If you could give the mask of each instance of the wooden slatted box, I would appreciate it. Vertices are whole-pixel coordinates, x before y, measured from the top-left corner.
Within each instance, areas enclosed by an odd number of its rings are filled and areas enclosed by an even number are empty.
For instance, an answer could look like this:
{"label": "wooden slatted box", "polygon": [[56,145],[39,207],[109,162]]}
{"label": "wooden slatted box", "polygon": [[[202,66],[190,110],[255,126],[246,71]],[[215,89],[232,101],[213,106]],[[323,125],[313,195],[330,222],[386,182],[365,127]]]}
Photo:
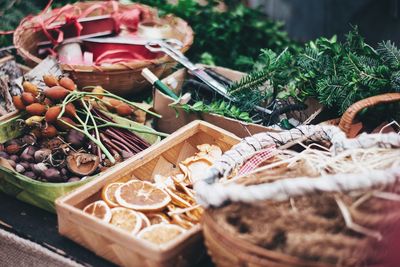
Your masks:
{"label": "wooden slatted box", "polygon": [[200,225],[195,226],[164,247],[158,247],[141,240],[130,234],[83,212],[83,207],[96,200],[100,199],[101,189],[108,183],[120,181],[127,181],[134,178],[151,181],[156,173],[165,175],[175,172],[179,162],[195,153],[197,145],[206,143],[218,145],[223,151],[227,151],[235,144],[239,142],[239,138],[232,134],[222,129],[202,121],[194,121],[179,130],[161,142],[121,164],[116,168],[102,175],[97,179],[79,188],[75,191],[57,200],[56,205],[60,233],[101,256],[121,266],[146,267],[175,267],[194,266],[206,253],[203,241]]}

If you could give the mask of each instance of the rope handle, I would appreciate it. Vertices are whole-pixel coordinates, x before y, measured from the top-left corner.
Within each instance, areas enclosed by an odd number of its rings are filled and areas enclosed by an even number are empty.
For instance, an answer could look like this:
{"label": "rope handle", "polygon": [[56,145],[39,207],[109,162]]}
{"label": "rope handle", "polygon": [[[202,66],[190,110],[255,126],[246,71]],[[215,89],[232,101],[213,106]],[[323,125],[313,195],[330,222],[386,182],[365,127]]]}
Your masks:
{"label": "rope handle", "polygon": [[365,108],[375,106],[380,104],[389,103],[400,101],[400,93],[387,93],[366,98],[355,103],[350,106],[345,112],[342,116],[339,123],[339,128],[348,136],[352,125],[355,118],[358,113]]}

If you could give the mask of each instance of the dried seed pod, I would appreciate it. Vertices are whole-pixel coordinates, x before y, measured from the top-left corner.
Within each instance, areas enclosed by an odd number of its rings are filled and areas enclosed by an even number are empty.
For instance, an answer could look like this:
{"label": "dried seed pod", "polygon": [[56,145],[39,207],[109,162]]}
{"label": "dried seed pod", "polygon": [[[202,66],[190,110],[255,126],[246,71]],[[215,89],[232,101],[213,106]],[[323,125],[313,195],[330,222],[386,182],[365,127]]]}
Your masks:
{"label": "dried seed pod", "polygon": [[73,80],[67,77],[62,77],[59,81],[59,85],[71,91],[75,90],[76,89],[76,85]]}
{"label": "dried seed pod", "polygon": [[13,96],[12,99],[14,106],[19,110],[25,110],[25,106],[26,107],[22,100],[22,98],[19,94],[18,96]]}
{"label": "dried seed pod", "polygon": [[44,174],[42,173],[48,169],[48,168],[45,163],[42,162],[32,165],[32,170],[35,174],[39,175]]}
{"label": "dried seed pod", "polygon": [[30,167],[30,163],[25,161],[21,161],[19,164],[24,167],[25,170],[30,170],[31,168]]}
{"label": "dried seed pod", "polygon": [[21,150],[21,146],[17,144],[13,144],[6,146],[6,148],[5,149],[8,154],[16,154]]}
{"label": "dried seed pod", "polygon": [[54,87],[46,88],[44,91],[45,96],[51,99],[52,100],[63,100],[70,92],[70,91],[60,86],[52,86]]}
{"label": "dried seed pod", "polygon": [[71,118],[67,117],[61,117],[60,119],[56,121],[56,124],[59,129],[62,130],[66,131],[71,129],[72,128],[68,125],[72,125],[74,126],[76,125],[74,121]]}
{"label": "dried seed pod", "polygon": [[8,158],[11,160],[16,161],[14,162],[19,162],[19,158],[18,155],[12,155]]}
{"label": "dried seed pod", "polygon": [[63,182],[63,177],[62,179],[60,171],[54,168],[50,168],[44,171],[43,172],[43,178],[50,182]]}
{"label": "dried seed pod", "polygon": [[22,85],[25,93],[26,92],[33,94],[35,96],[37,96],[39,93],[38,87],[34,84],[30,82],[26,81],[24,81]]}
{"label": "dried seed pod", "polygon": [[43,116],[39,116],[35,115],[36,116],[32,116],[25,120],[25,124],[28,126],[35,126],[39,124],[43,121],[44,117]]}
{"label": "dried seed pod", "polygon": [[97,97],[101,99],[103,98],[103,95],[101,95],[105,93],[104,89],[100,86],[97,86],[93,88],[92,93],[94,93],[98,94]]}
{"label": "dried seed pod", "polygon": [[9,157],[9,154],[4,151],[1,151],[0,154],[0,158],[9,159],[10,155]]}
{"label": "dried seed pod", "polygon": [[38,101],[37,100],[33,94],[32,93],[24,92],[21,95],[22,101],[25,106],[26,104],[26,106],[34,103]]}
{"label": "dried seed pod", "polygon": [[53,152],[49,149],[45,148],[40,148],[42,149],[37,150],[34,155],[35,160],[37,163],[45,161],[51,154]]}
{"label": "dried seed pod", "polygon": [[56,121],[58,117],[61,112],[62,108],[59,106],[51,106],[47,111],[45,115],[45,118],[46,122],[50,122],[48,123],[54,122]]}
{"label": "dried seed pod", "polygon": [[75,104],[69,103],[65,106],[65,114],[70,117],[73,118],[75,118],[77,116],[76,109],[74,105]]}
{"label": "dried seed pod", "polygon": [[123,116],[128,116],[132,114],[132,109],[129,105],[125,103],[122,103],[116,107],[116,111],[118,115]]}
{"label": "dried seed pod", "polygon": [[58,81],[58,80],[54,75],[48,74],[50,75],[43,75],[43,80],[45,84],[49,87],[51,87],[55,86],[59,84]]}
{"label": "dried seed pod", "polygon": [[42,130],[42,136],[49,138],[51,138],[57,136],[58,132],[56,128],[52,125],[48,124],[50,125],[46,125],[48,126]]}
{"label": "dried seed pod", "polygon": [[15,170],[19,173],[21,173],[25,172],[25,170],[24,166],[23,166],[20,164],[16,164]]}
{"label": "dried seed pod", "polygon": [[122,101],[114,99],[115,98],[108,98],[108,103],[115,108],[119,105],[123,103]]}
{"label": "dried seed pod", "polygon": [[43,115],[46,111],[46,106],[38,103],[34,103],[27,106],[26,107],[26,111],[31,115]]}
{"label": "dried seed pod", "polygon": [[46,97],[45,99],[44,97],[43,104],[45,104],[45,105],[50,107],[54,105],[54,102],[50,99]]}
{"label": "dried seed pod", "polygon": [[25,135],[21,138],[21,142],[24,144],[27,144],[32,145],[36,143],[37,142],[37,138],[35,134],[35,133],[30,132],[32,133],[30,133]]}

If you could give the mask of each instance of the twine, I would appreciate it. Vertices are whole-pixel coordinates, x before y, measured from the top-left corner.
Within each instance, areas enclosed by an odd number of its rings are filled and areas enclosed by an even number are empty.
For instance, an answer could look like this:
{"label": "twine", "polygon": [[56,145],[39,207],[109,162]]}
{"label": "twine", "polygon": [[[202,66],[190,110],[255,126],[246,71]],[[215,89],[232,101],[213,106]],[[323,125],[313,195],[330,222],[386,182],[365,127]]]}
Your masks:
{"label": "twine", "polygon": [[348,139],[342,131],[337,126],[301,126],[296,129],[279,133],[262,133],[246,138],[223,155],[219,161],[214,164],[212,168],[208,169],[203,178],[194,185],[198,202],[204,206],[219,206],[228,201],[253,202],[263,200],[275,200],[279,201],[286,200],[292,197],[313,193],[330,192],[345,192],[394,183],[400,176],[400,168],[396,167],[388,170],[371,170],[367,172],[361,172],[354,174],[347,174],[341,173],[333,175],[323,175],[319,179],[307,177],[280,180],[267,184],[245,186],[231,183],[223,184],[215,183],[220,176],[226,178],[236,167],[240,165],[258,150],[273,145],[280,147],[286,144],[297,140],[328,141],[332,143],[330,151],[333,155],[343,156],[341,152],[354,153],[355,149],[380,148],[400,148],[400,136],[395,133],[381,134],[362,134],[358,138]]}

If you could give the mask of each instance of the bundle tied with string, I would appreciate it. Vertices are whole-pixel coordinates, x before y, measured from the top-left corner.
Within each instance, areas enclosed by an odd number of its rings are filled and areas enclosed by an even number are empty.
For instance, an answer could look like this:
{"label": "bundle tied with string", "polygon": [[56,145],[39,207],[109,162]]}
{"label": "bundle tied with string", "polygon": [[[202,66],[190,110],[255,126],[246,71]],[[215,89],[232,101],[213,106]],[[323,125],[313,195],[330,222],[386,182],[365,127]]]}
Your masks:
{"label": "bundle tied with string", "polygon": [[[388,244],[400,221],[400,201],[398,180],[400,179],[400,137],[397,133],[383,134],[364,134],[354,139],[348,139],[342,131],[333,126],[303,126],[296,129],[279,133],[262,133],[247,138],[227,152],[223,156],[205,175],[203,180],[197,182],[195,188],[198,200],[201,204],[208,208],[204,216],[203,224],[207,247],[218,267],[245,263],[249,266],[309,266],[357,266],[380,263],[391,258],[381,253],[390,251]],[[242,177],[236,177],[229,180],[231,172],[241,166],[257,151],[274,146],[280,149],[274,149],[275,161],[271,161],[266,165]],[[287,149],[295,144],[302,144],[303,150],[299,152]],[[301,143],[312,143],[308,147]]]}

